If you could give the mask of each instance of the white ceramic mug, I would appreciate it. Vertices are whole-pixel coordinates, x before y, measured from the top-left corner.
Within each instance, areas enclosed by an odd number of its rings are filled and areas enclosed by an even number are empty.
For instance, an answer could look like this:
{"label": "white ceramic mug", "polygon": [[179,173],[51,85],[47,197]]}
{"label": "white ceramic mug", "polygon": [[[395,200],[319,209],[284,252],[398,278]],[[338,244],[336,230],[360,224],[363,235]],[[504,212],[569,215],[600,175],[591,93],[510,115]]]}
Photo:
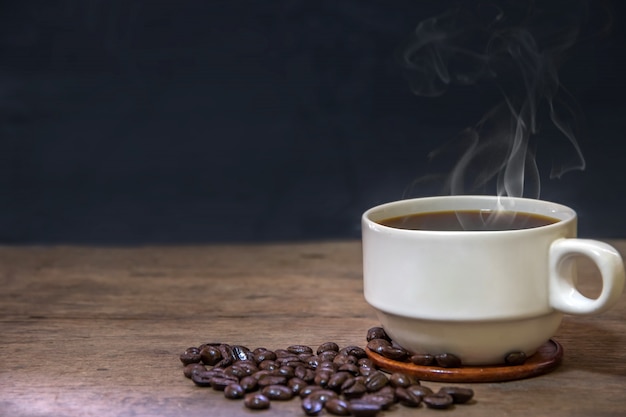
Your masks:
{"label": "white ceramic mug", "polygon": [[[614,248],[604,242],[576,238],[577,217],[575,211],[563,205],[540,200],[490,196],[443,196],[396,201],[369,209],[362,216],[364,291],[366,301],[374,307],[383,326],[392,339],[409,351],[435,354],[450,353],[459,357],[465,365],[501,364],[509,352],[524,352],[528,357],[554,335],[561,322],[563,313],[584,315],[601,313],[611,307],[621,295],[624,284],[624,268],[622,258]],[[442,231],[402,229],[380,225],[381,220],[423,212],[465,210],[501,210],[532,213],[555,218],[555,223],[528,229],[489,231]],[[576,256],[586,256],[596,264],[602,277],[602,293],[595,299],[587,298],[576,289],[576,269],[573,261]]]}

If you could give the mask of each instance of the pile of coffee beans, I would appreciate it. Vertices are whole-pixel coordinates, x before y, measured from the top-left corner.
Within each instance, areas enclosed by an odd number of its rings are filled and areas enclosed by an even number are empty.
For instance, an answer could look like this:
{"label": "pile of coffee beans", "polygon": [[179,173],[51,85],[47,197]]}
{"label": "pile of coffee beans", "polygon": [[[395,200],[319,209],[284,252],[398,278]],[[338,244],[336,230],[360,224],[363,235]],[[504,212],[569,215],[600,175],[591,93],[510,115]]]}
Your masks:
{"label": "pile of coffee beans", "polygon": [[244,346],[221,343],[208,343],[186,349],[179,357],[184,366],[184,375],[200,387],[210,387],[214,390],[223,391],[224,397],[234,400],[242,399],[245,407],[256,410],[269,408],[272,402],[300,398],[302,409],[305,415],[316,416],[325,411],[331,415],[363,417],[375,416],[382,410],[390,410],[397,406],[419,407],[423,404],[427,407],[435,409],[448,409],[454,404],[464,404],[471,400],[474,393],[470,388],[448,386],[434,392],[412,376],[401,373],[388,374],[382,371],[368,358],[365,349],[355,346],[339,347],[335,342],[325,342],[314,351],[310,346],[293,345],[283,349],[270,350],[260,347],[252,350]]}
{"label": "pile of coffee beans", "polygon": [[[435,355],[427,353],[412,353],[395,343],[386,333],[382,327],[373,327],[368,330],[367,337],[367,348],[383,357],[397,361],[406,362],[410,362],[417,365],[426,366],[436,366],[448,368],[454,368],[462,366],[462,362],[460,358],[450,353],[444,353]],[[511,352],[504,356],[504,363],[508,365],[520,365],[524,363],[527,358],[524,352]]]}
{"label": "pile of coffee beans", "polygon": [[412,353],[395,343],[386,333],[382,327],[373,327],[368,330],[366,338],[367,342],[367,348],[383,357],[397,361],[413,363],[417,365],[428,366],[437,366],[449,368],[460,367],[462,364],[461,359],[450,353],[446,353],[434,355],[427,353]]}

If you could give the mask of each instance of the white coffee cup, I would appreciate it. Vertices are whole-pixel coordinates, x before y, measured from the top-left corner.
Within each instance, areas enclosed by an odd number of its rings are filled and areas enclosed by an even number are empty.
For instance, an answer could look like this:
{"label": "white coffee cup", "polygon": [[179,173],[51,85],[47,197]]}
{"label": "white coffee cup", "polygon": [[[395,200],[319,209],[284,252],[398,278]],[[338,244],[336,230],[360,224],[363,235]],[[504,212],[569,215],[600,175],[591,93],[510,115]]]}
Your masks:
{"label": "white coffee cup", "polygon": [[[577,217],[575,211],[563,205],[540,200],[491,196],[443,196],[396,201],[369,209],[362,216],[364,291],[365,299],[376,311],[382,325],[393,340],[409,351],[434,354],[450,353],[459,357],[465,365],[501,364],[508,353],[523,352],[529,357],[556,333],[564,313],[581,315],[598,314],[614,305],[622,293],[624,282],[624,266],[621,256],[613,247],[600,241],[576,238]],[[488,231],[446,231],[402,229],[381,225],[381,220],[418,213],[456,210],[511,211],[537,214],[557,219],[555,223],[528,229]],[[598,266],[602,280],[601,294],[595,299],[587,298],[576,289],[576,269],[573,260],[578,256],[588,257]]]}

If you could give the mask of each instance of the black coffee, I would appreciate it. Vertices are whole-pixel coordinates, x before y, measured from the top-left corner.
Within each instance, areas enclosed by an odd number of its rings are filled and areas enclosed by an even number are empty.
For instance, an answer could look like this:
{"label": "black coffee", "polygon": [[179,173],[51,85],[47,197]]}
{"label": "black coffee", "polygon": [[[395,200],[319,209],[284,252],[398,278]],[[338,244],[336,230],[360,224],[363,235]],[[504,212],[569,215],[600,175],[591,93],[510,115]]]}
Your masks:
{"label": "black coffee", "polygon": [[514,211],[470,210],[425,212],[390,218],[378,221],[379,224],[395,228],[414,230],[449,231],[494,231],[524,229],[539,227],[555,223],[559,221],[558,219],[538,214]]}

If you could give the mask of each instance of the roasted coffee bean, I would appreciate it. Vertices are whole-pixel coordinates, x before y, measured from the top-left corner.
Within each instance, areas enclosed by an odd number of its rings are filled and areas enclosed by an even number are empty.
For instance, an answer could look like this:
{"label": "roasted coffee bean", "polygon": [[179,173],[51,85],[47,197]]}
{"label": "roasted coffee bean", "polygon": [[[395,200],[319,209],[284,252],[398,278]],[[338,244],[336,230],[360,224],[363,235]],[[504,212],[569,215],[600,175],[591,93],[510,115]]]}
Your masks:
{"label": "roasted coffee bean", "polygon": [[324,408],[324,404],[321,401],[312,399],[307,397],[303,399],[301,403],[301,407],[307,416],[315,416],[321,413]]}
{"label": "roasted coffee bean", "polygon": [[377,371],[368,376],[365,381],[365,385],[368,392],[372,392],[377,391],[381,389],[388,384],[389,381],[385,374],[379,371]]}
{"label": "roasted coffee bean", "polygon": [[329,361],[331,362],[338,356],[338,352],[330,350],[328,351],[322,352],[315,356],[319,359],[319,362]]}
{"label": "roasted coffee bean", "polygon": [[247,375],[251,375],[259,370],[258,366],[257,366],[255,361],[245,360],[247,361],[241,361],[237,363],[237,366],[245,370]]}
{"label": "roasted coffee bean", "polygon": [[298,354],[297,356],[302,363],[307,364],[310,359],[317,357],[317,355],[302,353],[303,354]]}
{"label": "roasted coffee bean", "polygon": [[206,371],[206,367],[200,363],[192,363],[184,366],[183,372],[184,376],[191,379],[191,375],[195,372],[202,372]]}
{"label": "roasted coffee bean", "polygon": [[258,369],[261,370],[267,370],[272,371],[279,368],[279,365],[273,360],[264,360],[258,363]]}
{"label": "roasted coffee bean", "polygon": [[290,352],[294,354],[300,354],[302,353],[313,354],[313,350],[309,346],[301,345],[291,345],[286,349]]}
{"label": "roasted coffee bean", "polygon": [[353,375],[347,372],[340,372],[342,371],[332,374],[327,384],[328,388],[334,391],[340,391],[342,386],[347,379],[353,378]]}
{"label": "roasted coffee bean", "polygon": [[[259,370],[252,375],[257,381],[266,376],[271,375],[272,375],[272,371],[268,370]],[[216,369],[215,367],[214,369]]]}
{"label": "roasted coffee bean", "polygon": [[368,367],[372,368],[376,366],[375,365],[373,361],[371,359],[367,358],[362,358],[358,360],[357,365],[360,367]]}
{"label": "roasted coffee bean", "polygon": [[244,346],[239,345],[235,345],[231,347],[233,352],[234,359],[239,361],[254,360],[254,355],[250,350],[250,349]]}
{"label": "roasted coffee bean", "polygon": [[308,398],[321,401],[324,405],[329,399],[335,398],[339,398],[336,392],[326,389],[322,389],[320,390],[316,390],[312,392],[308,395]]}
{"label": "roasted coffee bean", "polygon": [[236,383],[232,383],[224,388],[224,396],[229,399],[238,399],[243,398],[244,395],[246,391],[244,389],[241,385]]}
{"label": "roasted coffee bean", "polygon": [[256,349],[253,351],[253,355],[256,362],[259,363],[266,360],[274,360],[277,358],[276,354],[272,351],[263,348],[262,350]]}
{"label": "roasted coffee bean", "polygon": [[[233,358],[231,357],[222,357],[222,359],[218,362],[215,365],[215,367],[221,368],[225,368],[233,364],[234,362]],[[222,354],[223,355],[224,355],[223,351]]]}
{"label": "roasted coffee bean", "polygon": [[366,358],[368,356],[367,355],[366,351],[362,348],[358,346],[347,346],[339,351],[339,354],[353,356],[357,358],[357,360],[362,358]]}
{"label": "roasted coffee bean", "polygon": [[383,339],[371,339],[367,344],[367,348],[376,353],[381,354],[382,354],[384,349],[386,348],[390,348],[392,346],[390,341]]}
{"label": "roasted coffee bean", "polygon": [[408,351],[401,347],[397,346],[387,346],[382,348],[381,355],[387,358],[398,361],[402,361],[409,355]]}
{"label": "roasted coffee bean", "polygon": [[[359,375],[355,377],[356,380],[362,382],[364,385],[369,375],[365,376],[366,375]],[[374,369],[374,372],[378,372],[378,369]]]}
{"label": "roasted coffee bean", "polygon": [[351,415],[355,417],[374,417],[381,411],[381,407],[379,404],[358,400],[351,400],[348,405],[348,409]]}
{"label": "roasted coffee bean", "polygon": [[368,403],[377,404],[382,410],[386,410],[390,408],[395,402],[395,395],[392,396],[376,393],[368,393],[362,396],[358,401],[363,401]]}
{"label": "roasted coffee bean", "polygon": [[325,389],[316,385],[308,385],[301,389],[299,395],[301,398],[305,398],[309,396],[311,393],[315,391]]}
{"label": "roasted coffee bean", "polygon": [[336,366],[338,368],[343,365],[348,364],[355,364],[358,362],[358,358],[352,355],[340,355],[338,354],[332,361]]}
{"label": "roasted coffee bean", "polygon": [[308,385],[307,382],[299,378],[295,377],[292,378],[288,380],[287,386],[290,387],[294,395],[299,395],[302,389]]}
{"label": "roasted coffee bean", "polygon": [[314,379],[314,383],[319,386],[324,388],[327,387],[329,381],[334,372],[330,371],[326,371],[322,370],[317,372],[316,373]]}
{"label": "roasted coffee bean", "polygon": [[512,365],[512,366],[524,364],[527,358],[527,357],[525,353],[520,351],[521,352],[512,352],[506,355],[505,359],[505,363],[508,365]]}
{"label": "roasted coffee bean", "polygon": [[366,376],[372,373],[372,370],[377,370],[377,366],[368,358],[364,358],[366,359],[360,359],[358,363],[359,369],[359,373],[362,375],[366,375]]}
{"label": "roasted coffee bean", "polygon": [[293,393],[290,387],[283,385],[269,385],[264,387],[261,391],[261,393],[271,400],[275,400],[284,401],[291,399],[293,397]]}
{"label": "roasted coffee bean", "polygon": [[211,379],[217,376],[216,372],[211,371],[207,371],[203,371],[193,372],[190,377],[191,379],[197,386],[206,387],[210,386]]}
{"label": "roasted coffee bean", "polygon": [[193,363],[197,363],[201,362],[201,358],[200,351],[197,347],[191,347],[187,349],[186,349],[179,357],[184,366]]}
{"label": "roasted coffee bean", "polygon": [[364,348],[357,346],[356,346],[352,349],[351,350],[351,355],[357,357],[357,359],[360,359],[367,358],[367,353]]}
{"label": "roasted coffee bean", "polygon": [[390,375],[389,380],[390,385],[394,387],[407,387],[414,384],[419,383],[419,381],[415,377],[402,373],[397,372]]}
{"label": "roasted coffee bean", "polygon": [[287,381],[287,378],[283,376],[273,375],[265,375],[258,379],[258,386],[263,387],[271,385],[286,385]]}
{"label": "roasted coffee bean", "polygon": [[389,407],[398,401],[398,400],[396,396],[395,388],[389,385],[387,385],[384,387],[376,392],[367,394],[365,395],[376,395],[380,396],[385,397],[387,401],[383,407],[387,408]]}
{"label": "roasted coffee bean", "polygon": [[325,405],[325,408],[329,414],[340,416],[346,416],[350,415],[349,406],[349,402],[340,398],[334,398],[328,400]]}
{"label": "roasted coffee bean", "polygon": [[225,373],[225,369],[223,368],[214,367],[212,368],[206,368],[210,370],[210,372],[214,373],[217,375],[223,376]]}
{"label": "roasted coffee bean", "polygon": [[209,345],[204,347],[200,352],[202,362],[209,366],[213,366],[217,364],[221,359],[222,361],[222,356],[220,351],[217,346]]}
{"label": "roasted coffee bean", "polygon": [[271,350],[265,347],[257,347],[252,350],[253,354],[258,354],[262,352],[266,352],[271,351]]}
{"label": "roasted coffee bean", "polygon": [[283,376],[287,378],[287,379],[291,378],[295,376],[294,369],[293,367],[289,366],[281,366],[281,367],[273,371],[273,375]]}
{"label": "roasted coffee bean", "polygon": [[390,341],[391,341],[391,338],[390,338],[382,327],[373,327],[368,330],[367,334],[366,339],[368,342],[374,339],[384,339]]}
{"label": "roasted coffee bean", "polygon": [[437,365],[441,367],[449,368],[453,368],[460,367],[462,363],[460,358],[450,353],[444,353],[442,354],[435,355],[435,360]]}
{"label": "roasted coffee bean", "polygon": [[315,377],[315,373],[312,369],[306,368],[304,366],[300,366],[295,368],[294,372],[294,376],[303,380],[308,383],[312,383],[313,382]]}
{"label": "roasted coffee bean", "polygon": [[300,359],[296,360],[291,359],[280,361],[280,359],[277,359],[277,363],[280,367],[284,366],[288,366],[294,368],[294,369],[299,366],[308,366],[304,361],[303,363]]}
{"label": "roasted coffee bean", "polygon": [[339,351],[339,347],[336,343],[332,342],[327,342],[322,344],[317,348],[316,354],[317,352],[318,356],[320,353],[332,351],[334,352],[338,352]]}
{"label": "roasted coffee bean", "polygon": [[244,377],[244,376],[248,376],[247,370],[243,368],[236,365],[232,365],[224,369],[224,373],[225,375],[234,377],[238,379],[240,379]]}
{"label": "roasted coffee bean", "polygon": [[341,390],[342,393],[347,399],[358,398],[365,394],[367,392],[367,388],[364,383],[356,378],[352,378],[354,379],[349,379],[342,385]]}
{"label": "roasted coffee bean", "polygon": [[289,356],[278,357],[275,361],[276,364],[280,366],[297,366],[305,364],[303,363],[297,355],[291,355]]}
{"label": "roasted coffee bean", "polygon": [[435,363],[435,359],[434,355],[429,354],[425,353],[417,353],[410,356],[409,361],[413,363],[414,364],[422,366],[430,366],[434,364]]}
{"label": "roasted coffee bean", "polygon": [[436,394],[431,394],[423,397],[422,401],[426,404],[427,407],[435,409],[445,409],[450,407],[453,403],[453,399],[450,395],[443,393],[438,393]]}
{"label": "roasted coffee bean", "polygon": [[318,357],[320,356],[317,355],[310,357],[308,361],[306,362],[306,366],[312,369],[317,369],[317,368],[321,362],[324,362]]}
{"label": "roasted coffee bean", "polygon": [[339,367],[338,365],[333,362],[325,361],[324,362],[320,362],[315,370],[317,372],[323,371],[330,372],[335,372]]}
{"label": "roasted coffee bean", "polygon": [[228,385],[239,382],[238,379],[234,378],[222,377],[217,377],[217,376],[210,379],[210,384],[213,389],[217,391],[223,391]]}
{"label": "roasted coffee bean", "polygon": [[273,351],[276,354],[277,358],[288,356],[293,356],[294,354],[286,349],[277,349]]}
{"label": "roasted coffee bean", "polygon": [[243,378],[242,378],[239,383],[246,393],[247,392],[255,391],[258,386],[258,380],[253,376],[247,376]]}
{"label": "roasted coffee bean", "polygon": [[197,348],[200,350],[200,351],[206,347],[211,346],[216,347],[224,343],[218,342],[207,342],[202,344]]}
{"label": "roasted coffee bean", "polygon": [[350,363],[346,363],[346,364],[340,366],[337,370],[339,372],[347,372],[354,376],[359,375],[360,371],[360,368],[355,364]]}
{"label": "roasted coffee bean", "polygon": [[270,406],[270,400],[264,395],[260,393],[249,393],[244,398],[244,404],[247,408],[257,410],[264,409],[268,409]]}
{"label": "roasted coffee bean", "polygon": [[395,388],[388,384],[382,388],[377,392],[384,395],[389,395],[393,397],[395,397]]}
{"label": "roasted coffee bean", "polygon": [[221,344],[217,346],[223,358],[223,359],[230,358],[233,362],[237,360],[238,359],[234,352],[232,347],[228,344]]}
{"label": "roasted coffee bean", "polygon": [[334,364],[334,368],[337,369],[341,366],[345,364],[350,363],[356,364],[357,360],[354,356],[337,354],[332,360],[331,362]]}
{"label": "roasted coffee bean", "polygon": [[417,384],[415,384],[405,388],[407,389],[407,390],[412,392],[412,393],[421,397],[425,397],[425,396],[433,394],[433,393],[432,389],[428,388],[428,387]]}
{"label": "roasted coffee bean", "polygon": [[396,397],[402,405],[409,407],[418,407],[422,401],[422,396],[417,394],[413,391],[408,390],[404,387],[396,387]]}
{"label": "roasted coffee bean", "polygon": [[453,386],[441,387],[438,393],[442,393],[450,395],[452,397],[455,404],[462,404],[466,403],[472,399],[474,395],[474,391],[470,388],[466,388]]}

